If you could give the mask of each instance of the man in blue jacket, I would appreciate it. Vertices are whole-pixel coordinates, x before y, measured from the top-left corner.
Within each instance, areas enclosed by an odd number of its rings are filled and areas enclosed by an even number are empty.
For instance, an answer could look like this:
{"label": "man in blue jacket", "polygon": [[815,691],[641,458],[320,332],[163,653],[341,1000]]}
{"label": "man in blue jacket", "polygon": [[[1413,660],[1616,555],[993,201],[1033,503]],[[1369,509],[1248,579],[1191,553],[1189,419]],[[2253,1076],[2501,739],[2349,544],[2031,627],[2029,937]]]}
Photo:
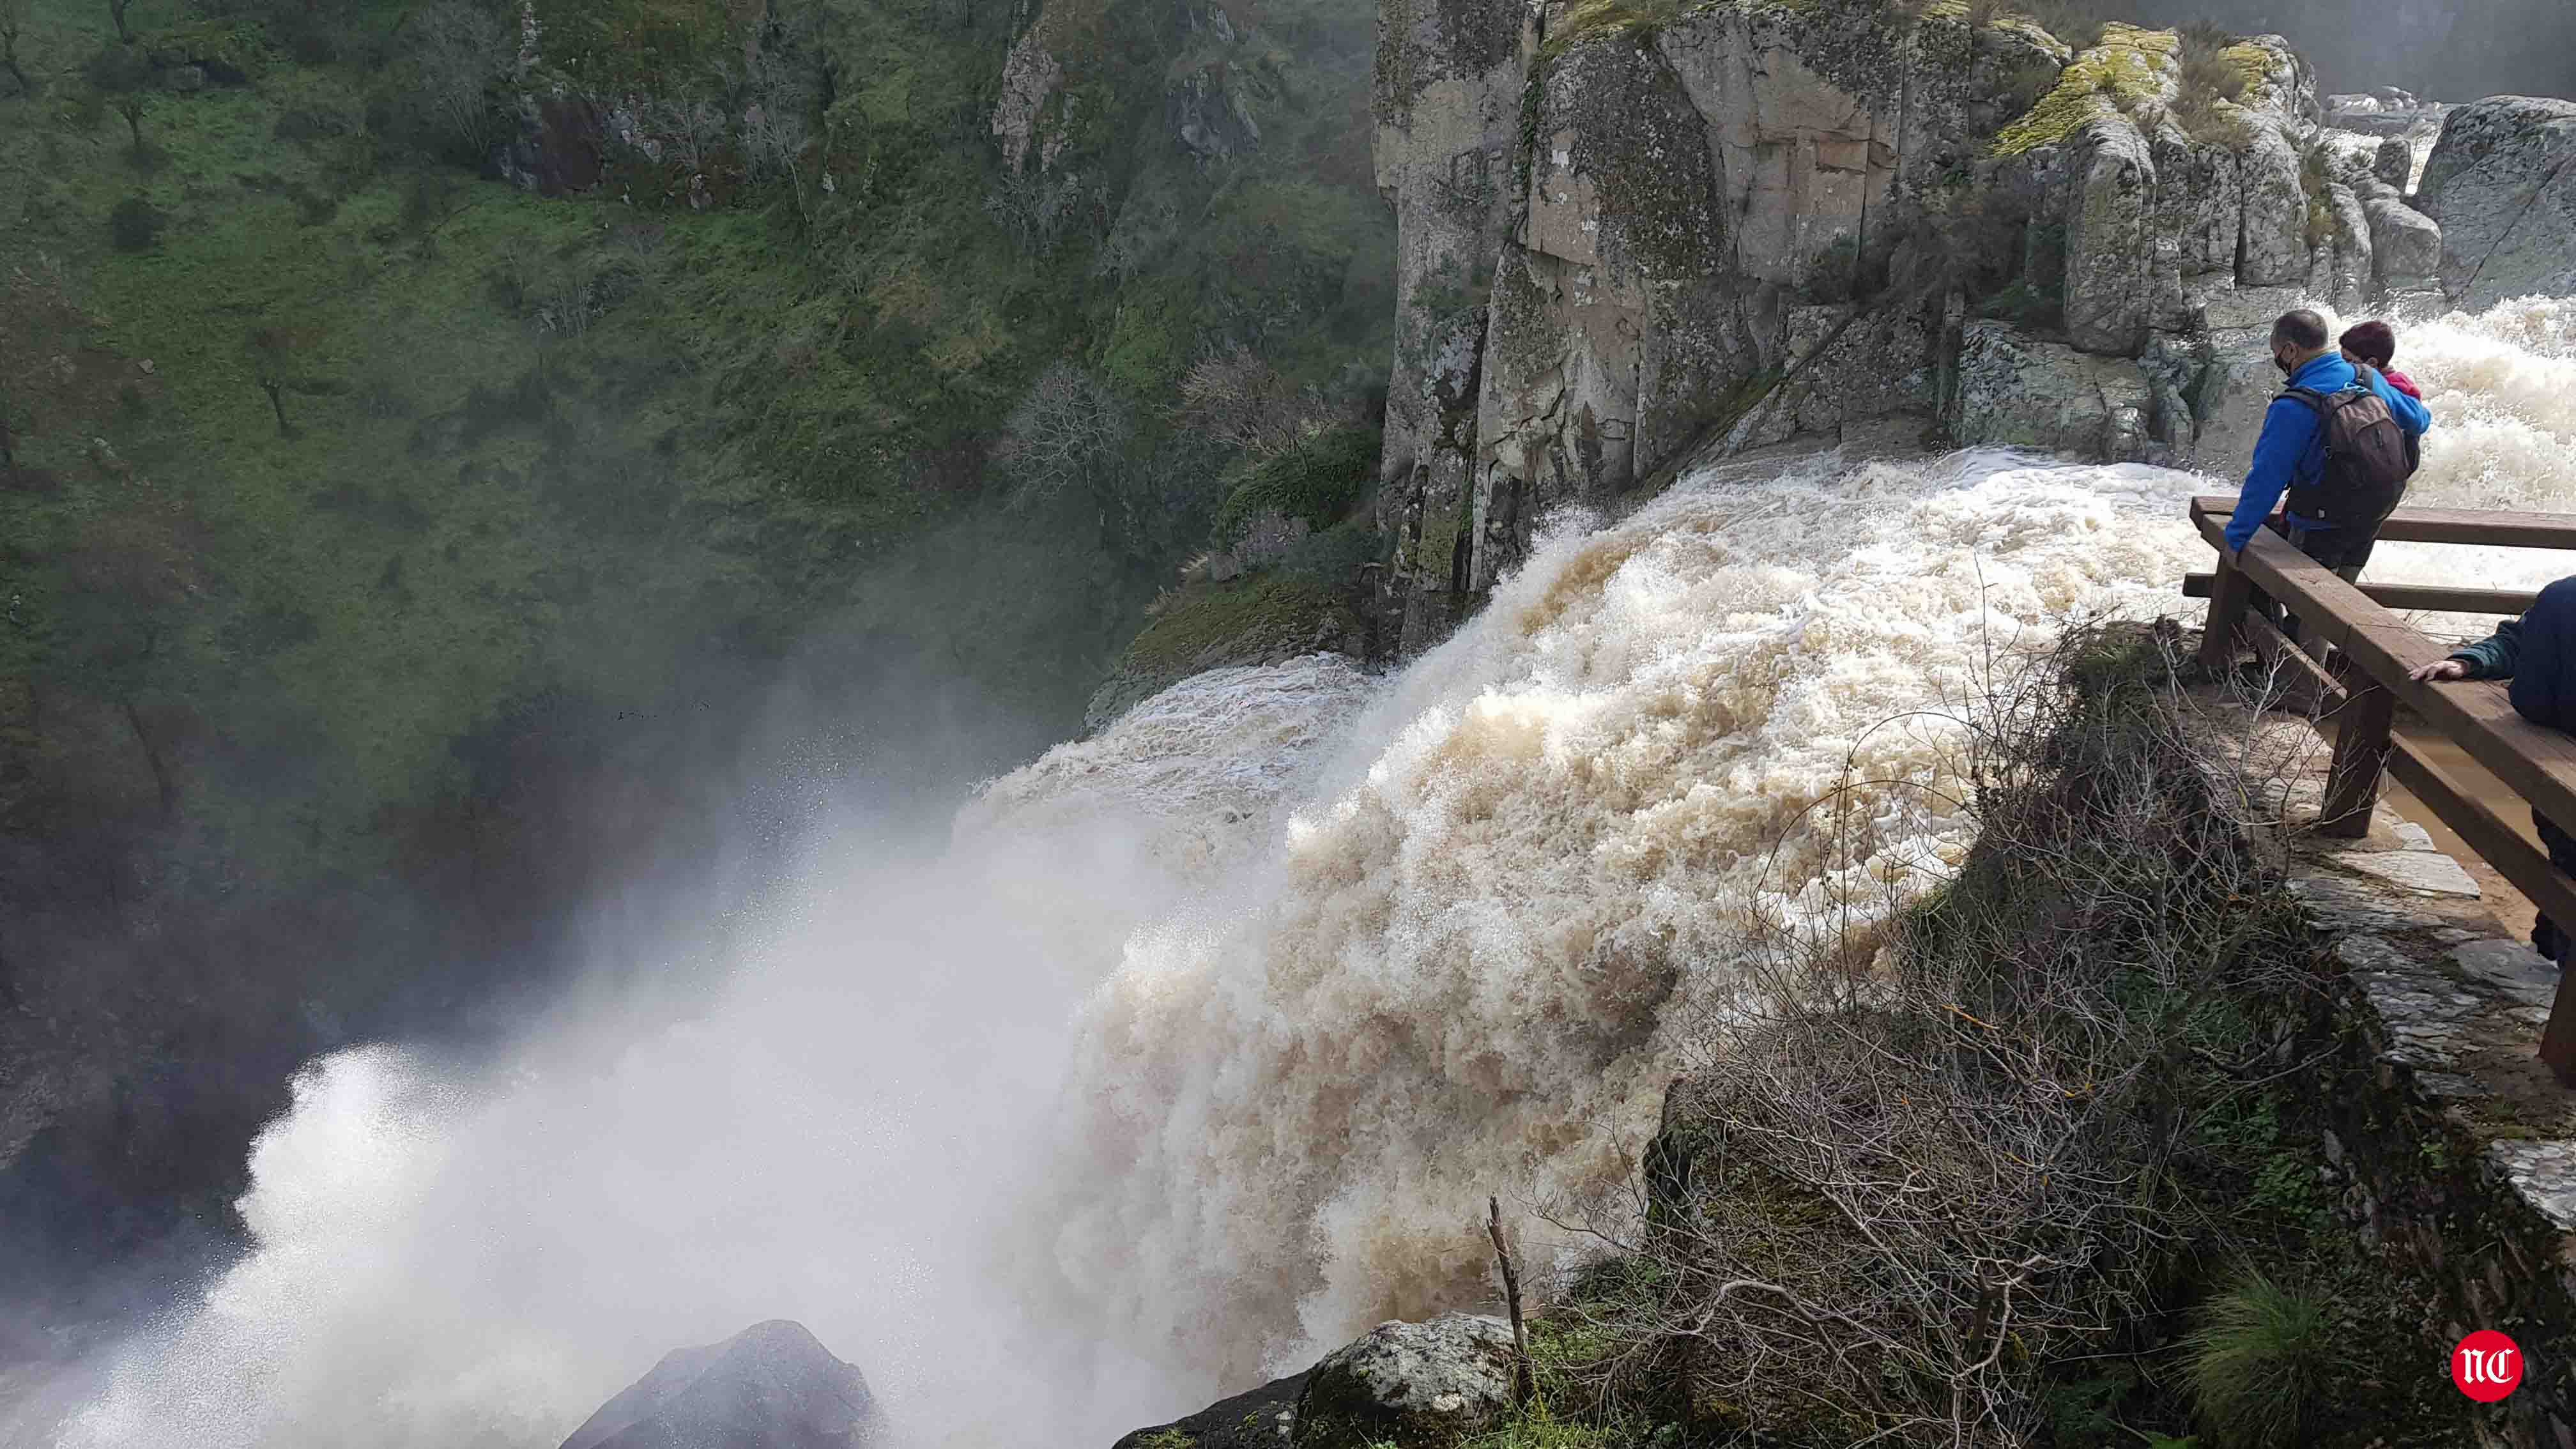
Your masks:
{"label": "man in blue jacket", "polygon": [[[2320,482],[2326,472],[2326,431],[2315,405],[2286,394],[2271,403],[2234,513],[2223,534],[2230,551],[2239,554],[2287,490]],[[2406,437],[2419,437],[2432,425],[2429,411],[2417,400],[2390,386],[2373,368],[2357,368],[2330,345],[2326,323],[2315,311],[2300,309],[2280,316],[2270,334],[2272,358],[2292,389],[2307,389],[2330,397],[2362,383],[2379,397]],[[2356,579],[2375,543],[2375,528],[2331,526],[2293,511],[2284,514],[2285,533],[2295,546],[2349,581]]]}
{"label": "man in blue jacket", "polygon": [[[2576,576],[2559,580],[2542,589],[2532,609],[2519,619],[2506,619],[2491,637],[2465,645],[2443,660],[2415,669],[2410,677],[2421,682],[2478,679],[2511,680],[2509,698],[2517,712],[2532,723],[2576,733]],[[2576,876],[2576,840],[2536,809],[2532,812],[2537,834],[2557,867]],[[2545,912],[2534,922],[2533,947],[2554,961],[2564,958],[2567,941]]]}

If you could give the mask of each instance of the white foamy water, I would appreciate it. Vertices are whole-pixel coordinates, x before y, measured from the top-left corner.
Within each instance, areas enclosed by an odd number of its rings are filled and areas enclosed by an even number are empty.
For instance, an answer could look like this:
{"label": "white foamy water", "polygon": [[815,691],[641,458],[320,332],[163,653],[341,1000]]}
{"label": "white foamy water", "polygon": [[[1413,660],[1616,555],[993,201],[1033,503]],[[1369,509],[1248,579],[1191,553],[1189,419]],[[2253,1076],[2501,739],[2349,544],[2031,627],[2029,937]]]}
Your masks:
{"label": "white foamy water", "polygon": [[[2185,611],[2174,581],[2209,558],[2182,516],[2205,477],[1979,453],[1923,462],[1815,463],[1702,476],[1606,529],[1564,524],[1456,639],[1385,682],[1322,658],[1200,677],[993,785],[961,812],[953,842],[910,859],[818,846],[804,902],[685,1010],[621,1008],[539,1026],[501,1068],[462,1072],[387,1047],[341,1054],[316,1068],[256,1150],[245,1209],[257,1246],[195,1309],[136,1339],[60,1442],[80,1449],[550,1446],[668,1349],[793,1316],[867,1373],[914,1444],[1103,1444],[1386,1318],[1484,1299],[1487,1256],[1475,1223],[1487,1194],[1575,1194],[1627,1172],[1698,1015],[1740,983],[1742,912],[1809,919],[1882,910],[1886,880],[1923,881],[1967,845],[1950,751],[1957,704],[2076,617]],[[2440,413],[2418,501],[2575,507],[2576,370],[2563,303],[2406,324],[2399,356]],[[2390,545],[2375,575],[2481,582],[2535,572],[2524,561]],[[1836,807],[1867,826],[1858,860],[1837,852]]]}
{"label": "white foamy water", "polygon": [[772,923],[719,989],[672,1009],[611,1010],[538,1029],[501,1069],[466,1074],[388,1047],[340,1053],[297,1082],[294,1109],[257,1142],[243,1211],[258,1248],[212,1287],[203,1308],[139,1338],[58,1443],[87,1449],[549,1448],[672,1347],[719,1340],[760,1319],[792,1316],[856,1364],[920,1443],[1043,1444],[1056,1427],[1139,1421],[1182,1389],[1047,1309],[1015,1251],[1013,1185],[1041,1154],[1042,1108],[1062,1077],[1067,1017],[1140,925],[1190,910],[1256,856],[1314,764],[1317,743],[1362,700],[1363,676],[1336,659],[1203,675],[1139,710],[1119,736],[1057,751],[965,808],[952,846],[915,861],[818,850],[804,908]]}
{"label": "white foamy water", "polygon": [[[1741,982],[1743,913],[1877,912],[1886,873],[1938,869],[1968,844],[1951,750],[1956,711],[1996,660],[2044,647],[2067,616],[2168,608],[2178,576],[2204,553],[2182,518],[2192,477],[2143,467],[2062,467],[1987,452],[1926,464],[1823,465],[1756,484],[1685,486],[1614,528],[1550,541],[1461,636],[1423,661],[1353,743],[1365,774],[1299,814],[1284,841],[1285,877],[1261,908],[1207,929],[1141,939],[1086,1011],[1065,1139],[1078,1147],[1057,1174],[1060,1264],[1150,1351],[1235,1381],[1301,1361],[1376,1321],[1484,1298],[1491,1256],[1478,1222],[1487,1193],[1573,1194],[1623,1177],[1652,1125],[1694,1012]],[[1838,859],[1832,791],[1872,780],[1849,799],[1881,843],[1859,859]]]}
{"label": "white foamy water", "polygon": [[[2475,316],[2456,312],[2421,318],[2398,317],[2397,368],[2415,380],[2436,419],[2406,501],[2417,506],[2576,512],[2576,299],[2526,297]],[[2485,587],[2531,589],[2576,572],[2576,553],[2552,550],[2478,549],[2447,545],[2384,543],[2375,549],[2366,577],[2373,581],[2465,584]],[[2483,620],[2423,616],[2424,628],[2455,635],[2482,627]]]}

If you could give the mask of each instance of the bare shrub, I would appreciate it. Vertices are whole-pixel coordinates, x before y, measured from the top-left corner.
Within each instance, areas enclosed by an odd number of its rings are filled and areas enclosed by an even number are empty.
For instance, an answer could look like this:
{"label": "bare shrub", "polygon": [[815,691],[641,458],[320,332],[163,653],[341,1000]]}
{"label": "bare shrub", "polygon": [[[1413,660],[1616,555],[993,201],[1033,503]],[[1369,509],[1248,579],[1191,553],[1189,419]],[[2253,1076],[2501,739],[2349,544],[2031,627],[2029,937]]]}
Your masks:
{"label": "bare shrub", "polygon": [[754,177],[773,178],[790,175],[812,141],[812,129],[792,98],[776,93],[748,104],[742,117],[741,142],[745,163]]}
{"label": "bare shrub", "polygon": [[692,176],[707,172],[726,137],[727,125],[723,110],[705,100],[674,100],[655,103],[650,112],[654,128],[672,147],[674,157]]}
{"label": "bare shrub", "polygon": [[[2199,1117],[2283,1067],[2262,1007],[2312,991],[2297,913],[2202,782],[2172,669],[2156,641],[2085,632],[2055,656],[1985,690],[1959,717],[1977,844],[1949,880],[1910,908],[1746,921],[1760,951],[1748,988],[1699,1034],[1694,1071],[1674,1088],[1631,1200],[1578,1215],[1623,1251],[1615,1292],[1577,1293],[1556,1328],[1581,1349],[1555,1370],[1576,1399],[1614,1410],[1624,1403],[1785,1444],[2016,1445],[2040,1433],[2049,1367],[2113,1349],[2121,1329],[2152,1312],[2157,1278],[2178,1245],[2210,1227],[2192,1191]],[[1884,782],[1854,780],[1828,800],[1852,861],[1878,853],[1877,834],[1906,828]],[[1893,908],[1920,881],[1888,876],[1872,884]]]}
{"label": "bare shrub", "polygon": [[1047,498],[1073,488],[1093,488],[1120,457],[1133,432],[1134,420],[1124,401],[1103,381],[1070,362],[1058,362],[1043,372],[1007,421],[999,455],[1004,468],[1018,481],[1023,498]]}
{"label": "bare shrub", "polygon": [[1181,424],[1224,445],[1261,457],[1276,456],[1345,419],[1320,390],[1291,383],[1247,347],[1239,343],[1194,362],[1181,381]]}
{"label": "bare shrub", "polygon": [[1040,174],[1006,174],[985,198],[985,209],[1025,252],[1041,255],[1052,250],[1080,225],[1096,222],[1105,204],[1104,194],[1071,171]]}
{"label": "bare shrub", "polygon": [[413,13],[404,23],[403,36],[411,67],[414,96],[430,132],[462,155],[478,153],[497,136],[499,119],[492,90],[513,63],[510,40],[500,22],[487,12],[456,0],[443,0]]}

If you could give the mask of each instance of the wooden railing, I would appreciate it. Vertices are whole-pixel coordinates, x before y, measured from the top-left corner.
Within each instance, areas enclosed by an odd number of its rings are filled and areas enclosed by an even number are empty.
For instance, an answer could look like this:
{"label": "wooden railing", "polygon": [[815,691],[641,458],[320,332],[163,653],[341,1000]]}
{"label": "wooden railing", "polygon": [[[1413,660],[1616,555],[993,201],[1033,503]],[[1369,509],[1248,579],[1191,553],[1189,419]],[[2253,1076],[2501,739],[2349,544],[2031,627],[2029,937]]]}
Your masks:
{"label": "wooden railing", "polygon": [[[2388,611],[2393,607],[2514,615],[2529,608],[2532,594],[2509,591],[2350,584],[2268,529],[2258,530],[2240,556],[2230,557],[2222,535],[2235,499],[2203,495],[2190,505],[2192,522],[2221,555],[2215,575],[2187,578],[2186,592],[2210,598],[2201,661],[2217,673],[2232,670],[2240,648],[2250,644],[2274,669],[2303,684],[2332,720],[2336,743],[2319,830],[2351,838],[2366,833],[2383,771],[2393,776],[2552,921],[2576,931],[2576,881],[2563,873],[2508,819],[2467,788],[2429,746],[2434,734],[2446,739],[2550,820],[2576,830],[2576,736],[2527,722],[2511,706],[2505,684],[2491,681],[2416,683],[2408,673],[2451,652]],[[2576,550],[2576,515],[2404,508],[2381,527],[2380,540]],[[2560,984],[2538,1055],[2561,1081],[2576,1086],[2576,971],[2563,961]],[[2298,618],[2302,636],[2334,646],[2339,666],[2331,675],[2250,606],[2257,588]],[[2395,718],[2402,703],[2421,724]]]}

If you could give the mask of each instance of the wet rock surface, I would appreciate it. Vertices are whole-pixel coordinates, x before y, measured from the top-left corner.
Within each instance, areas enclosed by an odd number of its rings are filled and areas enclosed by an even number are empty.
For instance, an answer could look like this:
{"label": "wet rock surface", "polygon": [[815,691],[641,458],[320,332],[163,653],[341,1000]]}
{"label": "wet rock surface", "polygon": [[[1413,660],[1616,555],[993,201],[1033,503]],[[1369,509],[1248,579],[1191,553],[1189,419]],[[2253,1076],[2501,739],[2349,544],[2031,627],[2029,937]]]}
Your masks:
{"label": "wet rock surface", "polygon": [[771,1319],[720,1343],[672,1351],[638,1382],[610,1400],[564,1442],[560,1449],[855,1449],[885,1441],[883,1418],[859,1370],[833,1356],[800,1323]]}
{"label": "wet rock surface", "polygon": [[1310,1374],[1299,1373],[1218,1402],[1201,1411],[1168,1424],[1134,1431],[1117,1440],[1112,1449],[1283,1449],[1292,1442],[1297,1405]]}

